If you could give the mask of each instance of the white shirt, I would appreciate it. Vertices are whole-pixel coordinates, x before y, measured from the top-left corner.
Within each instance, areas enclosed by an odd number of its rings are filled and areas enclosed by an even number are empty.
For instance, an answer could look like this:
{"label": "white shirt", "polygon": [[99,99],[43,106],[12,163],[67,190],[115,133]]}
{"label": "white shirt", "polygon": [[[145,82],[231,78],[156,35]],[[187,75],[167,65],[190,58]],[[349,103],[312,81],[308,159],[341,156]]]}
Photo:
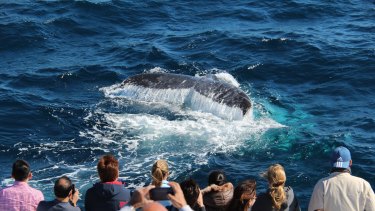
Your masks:
{"label": "white shirt", "polygon": [[308,211],[312,211],[322,209],[325,211],[364,211],[362,210],[371,211],[375,211],[375,196],[373,191],[369,183],[365,180],[361,178],[353,176],[349,173],[333,172],[329,176],[319,180],[315,186],[309,204]]}

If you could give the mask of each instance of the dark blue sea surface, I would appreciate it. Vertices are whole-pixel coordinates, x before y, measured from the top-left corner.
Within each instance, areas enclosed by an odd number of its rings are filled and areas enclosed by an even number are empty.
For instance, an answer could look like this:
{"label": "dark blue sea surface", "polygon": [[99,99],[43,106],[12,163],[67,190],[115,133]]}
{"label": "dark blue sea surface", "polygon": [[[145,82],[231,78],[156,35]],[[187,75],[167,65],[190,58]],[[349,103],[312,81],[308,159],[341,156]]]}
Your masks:
{"label": "dark blue sea surface", "polygon": [[[2,187],[11,184],[11,165],[17,159],[22,158],[30,162],[33,172],[32,186],[41,189],[48,200],[53,198],[53,182],[58,176],[67,175],[73,179],[84,198],[85,192],[97,180],[96,164],[99,157],[107,153],[113,153],[121,162],[120,176],[131,187],[143,186],[151,181],[150,172],[153,162],[160,157],[169,161],[171,173],[170,180],[181,181],[190,177],[197,180],[203,188],[207,183],[208,171],[216,169],[225,169],[229,180],[236,184],[243,179],[256,178],[259,193],[267,187],[266,181],[259,176],[270,164],[279,163],[285,167],[289,184],[293,187],[305,211],[316,180],[328,175],[330,150],[342,144],[351,150],[353,161],[352,173],[369,181],[375,188],[375,5],[373,1],[309,1],[281,1],[23,1],[0,2],[0,179]],[[223,120],[212,115],[191,111],[178,107],[107,97],[104,92],[128,77],[141,73],[155,71],[192,75],[227,73],[234,77],[252,100],[254,118],[250,123]],[[83,207],[83,200],[78,204]]]}

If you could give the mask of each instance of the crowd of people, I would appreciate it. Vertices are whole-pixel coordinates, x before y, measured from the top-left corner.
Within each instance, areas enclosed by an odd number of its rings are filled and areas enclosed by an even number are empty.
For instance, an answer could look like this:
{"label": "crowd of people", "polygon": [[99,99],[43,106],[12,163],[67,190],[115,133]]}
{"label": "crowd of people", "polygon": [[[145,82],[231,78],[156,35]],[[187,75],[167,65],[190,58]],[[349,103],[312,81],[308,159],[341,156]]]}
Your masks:
{"label": "crowd of people", "polygon": [[[301,210],[298,200],[292,188],[286,185],[286,174],[284,168],[279,164],[271,165],[262,175],[268,180],[268,190],[257,195],[256,190],[256,181],[252,179],[245,180],[235,186],[226,179],[225,172],[218,170],[211,171],[208,177],[208,186],[203,189],[191,178],[180,183],[168,181],[169,173],[167,160],[157,160],[154,164],[151,171],[152,183],[148,186],[132,191],[124,186],[122,182],[118,180],[119,174],[119,161],[112,155],[104,155],[98,160],[97,169],[100,181],[86,191],[84,203],[85,211],[129,211],[134,210],[157,211],[177,210],[182,211],[269,211],[297,211]],[[364,211],[375,211],[375,195],[369,183],[364,179],[351,175],[352,161],[350,151],[344,147],[338,147],[332,152],[331,161],[332,168],[329,176],[318,181],[315,186],[308,207],[308,211]],[[79,198],[79,191],[67,176],[62,176],[55,181],[54,188],[55,199],[51,201],[45,201],[42,192],[29,186],[28,181],[33,178],[29,164],[23,160],[16,160],[12,168],[12,176],[15,181],[13,185],[0,190],[0,211],[27,211],[31,210],[44,211],[77,211],[82,210],[76,205]]]}

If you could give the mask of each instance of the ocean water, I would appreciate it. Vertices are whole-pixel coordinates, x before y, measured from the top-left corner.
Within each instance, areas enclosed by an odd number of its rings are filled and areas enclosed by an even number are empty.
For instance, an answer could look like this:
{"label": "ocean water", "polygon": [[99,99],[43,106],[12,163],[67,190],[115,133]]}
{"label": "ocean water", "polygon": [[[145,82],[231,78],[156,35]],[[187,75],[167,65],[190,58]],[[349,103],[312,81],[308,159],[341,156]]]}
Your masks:
{"label": "ocean water", "polygon": [[[85,191],[97,181],[96,164],[99,157],[107,153],[113,153],[121,162],[120,175],[130,188],[149,184],[151,166],[156,159],[168,159],[171,172],[170,180],[180,181],[192,177],[204,188],[210,170],[223,169],[234,184],[251,177],[258,181],[258,192],[263,192],[268,184],[259,176],[270,164],[279,163],[286,167],[287,183],[293,187],[303,210],[306,210],[312,190],[318,179],[328,175],[330,150],[342,144],[352,150],[353,174],[368,180],[375,188],[375,26],[375,5],[373,1],[309,1],[148,1],[144,2],[124,1],[16,1],[0,3],[0,178],[2,187],[12,184],[11,164],[18,158],[29,160],[33,171],[31,185],[42,190],[47,200],[53,198],[53,180],[65,174],[73,179],[84,198]],[[106,93],[125,79],[136,74],[154,71],[189,75],[228,74],[234,78],[251,99],[253,106],[253,118],[245,121],[232,121],[207,113],[187,109],[177,105],[139,101],[120,97],[111,97]],[[83,207],[83,199],[78,204]]]}

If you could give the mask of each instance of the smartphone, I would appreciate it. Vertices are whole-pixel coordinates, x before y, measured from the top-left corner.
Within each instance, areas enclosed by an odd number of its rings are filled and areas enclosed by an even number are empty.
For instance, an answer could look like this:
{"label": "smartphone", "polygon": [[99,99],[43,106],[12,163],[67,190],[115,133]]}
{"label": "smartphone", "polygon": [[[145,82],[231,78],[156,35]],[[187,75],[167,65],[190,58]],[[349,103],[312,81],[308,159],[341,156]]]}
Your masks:
{"label": "smartphone", "polygon": [[159,188],[154,188],[149,191],[150,199],[156,201],[169,200],[168,198],[168,194],[170,194],[174,195],[173,189],[170,187],[157,187]]}
{"label": "smartphone", "polygon": [[76,190],[75,189],[75,184],[73,184],[71,185],[72,189],[71,188],[72,191],[72,195],[74,195]]}

